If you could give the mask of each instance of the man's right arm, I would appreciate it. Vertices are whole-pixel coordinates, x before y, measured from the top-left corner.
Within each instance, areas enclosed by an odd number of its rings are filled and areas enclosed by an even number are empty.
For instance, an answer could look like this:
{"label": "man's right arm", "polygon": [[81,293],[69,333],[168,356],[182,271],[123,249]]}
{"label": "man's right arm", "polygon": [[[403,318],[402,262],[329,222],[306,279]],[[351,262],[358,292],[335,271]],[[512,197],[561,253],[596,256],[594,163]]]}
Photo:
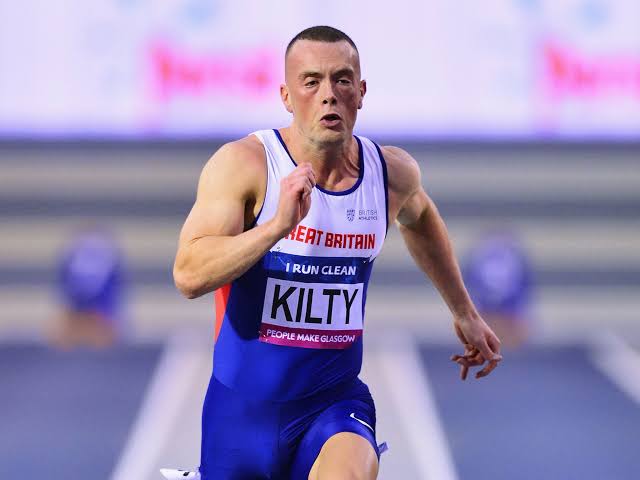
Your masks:
{"label": "man's right arm", "polygon": [[253,136],[225,145],[205,165],[200,178],[196,201],[181,231],[173,274],[177,288],[188,298],[196,298],[214,290],[238,278],[252,266],[278,241],[290,232],[308,212],[311,190],[315,184],[310,168],[301,166],[282,181],[278,210],[275,216],[264,223],[245,231],[245,210],[247,205],[258,204],[262,199],[257,197],[264,191],[267,175],[263,145]]}

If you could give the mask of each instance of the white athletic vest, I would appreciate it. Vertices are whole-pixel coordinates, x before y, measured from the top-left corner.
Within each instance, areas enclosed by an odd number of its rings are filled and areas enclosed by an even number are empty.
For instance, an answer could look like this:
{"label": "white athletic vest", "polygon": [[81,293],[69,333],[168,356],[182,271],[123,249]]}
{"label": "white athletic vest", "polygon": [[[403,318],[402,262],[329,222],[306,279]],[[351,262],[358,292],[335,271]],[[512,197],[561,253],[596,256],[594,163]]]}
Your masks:
{"label": "white athletic vest", "polygon": [[[295,229],[271,248],[256,264],[230,284],[217,292],[216,308],[219,312],[219,334],[215,345],[214,376],[226,386],[258,398],[282,401],[303,397],[338,385],[357,377],[362,364],[362,336],[367,288],[374,260],[381,250],[387,229],[387,209],[386,166],[377,146],[367,138],[356,137],[359,148],[359,177],[353,187],[341,192],[328,192],[317,186],[312,192],[310,212]],[[256,223],[261,224],[274,217],[277,209],[281,180],[297,167],[276,130],[264,130],[254,133],[265,146],[268,181],[264,202]]]}
{"label": "white athletic vest", "polygon": [[[263,307],[260,340],[270,343],[311,348],[347,348],[362,335],[366,289],[373,261],[381,251],[387,228],[386,168],[375,144],[368,139],[356,137],[359,148],[359,178],[350,189],[339,192],[327,191],[318,186],[312,191],[310,212],[294,230],[271,249],[277,269],[289,275],[281,278],[268,277]],[[268,183],[264,204],[257,223],[261,223],[274,216],[278,206],[280,181],[294,170],[296,165],[277,130],[264,130],[254,133],[265,146],[268,171]]]}

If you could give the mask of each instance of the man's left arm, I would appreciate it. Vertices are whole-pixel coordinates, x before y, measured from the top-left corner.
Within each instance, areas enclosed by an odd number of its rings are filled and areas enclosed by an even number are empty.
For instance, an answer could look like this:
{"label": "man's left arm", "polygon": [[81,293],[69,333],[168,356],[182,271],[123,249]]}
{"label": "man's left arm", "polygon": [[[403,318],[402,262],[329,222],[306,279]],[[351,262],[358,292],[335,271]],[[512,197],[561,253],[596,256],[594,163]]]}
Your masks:
{"label": "man's left arm", "polygon": [[391,219],[395,219],[409,251],[416,263],[429,277],[440,293],[453,315],[455,332],[465,348],[464,355],[453,355],[452,360],[460,364],[462,380],[466,378],[469,367],[488,364],[476,374],[476,379],[488,375],[497,365],[501,359],[500,350],[500,341],[478,313],[466,290],[453,250],[445,224],[434,203],[422,187],[420,171],[416,161],[404,150],[394,147],[385,147],[383,151],[389,171],[389,214]]}

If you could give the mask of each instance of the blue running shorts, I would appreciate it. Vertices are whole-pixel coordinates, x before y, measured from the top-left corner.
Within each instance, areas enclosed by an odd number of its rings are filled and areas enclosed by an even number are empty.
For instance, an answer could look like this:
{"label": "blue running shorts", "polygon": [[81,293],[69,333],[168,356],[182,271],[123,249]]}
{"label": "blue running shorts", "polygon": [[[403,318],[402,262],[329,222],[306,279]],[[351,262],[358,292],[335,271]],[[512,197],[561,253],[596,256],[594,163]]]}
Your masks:
{"label": "blue running shorts", "polygon": [[333,435],[342,432],[352,432],[366,438],[379,456],[375,435],[375,407],[367,385],[357,378],[309,397],[283,402],[257,400],[246,394],[241,394],[227,387],[212,377],[205,399],[203,411],[200,473],[203,480],[243,480],[278,479],[307,480],[309,472],[323,445]]}

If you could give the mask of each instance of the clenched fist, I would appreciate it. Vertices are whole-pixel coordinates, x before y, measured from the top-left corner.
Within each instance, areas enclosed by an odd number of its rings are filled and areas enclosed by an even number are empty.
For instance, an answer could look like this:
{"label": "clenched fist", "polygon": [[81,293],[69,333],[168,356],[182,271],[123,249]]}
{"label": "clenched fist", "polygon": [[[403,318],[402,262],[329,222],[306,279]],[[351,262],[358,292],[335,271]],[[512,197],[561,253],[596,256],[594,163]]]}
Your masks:
{"label": "clenched fist", "polygon": [[283,236],[287,235],[308,214],[311,204],[311,193],[316,184],[316,177],[311,164],[305,163],[297,166],[292,173],[281,180],[280,187],[280,194],[277,211],[274,220]]}

